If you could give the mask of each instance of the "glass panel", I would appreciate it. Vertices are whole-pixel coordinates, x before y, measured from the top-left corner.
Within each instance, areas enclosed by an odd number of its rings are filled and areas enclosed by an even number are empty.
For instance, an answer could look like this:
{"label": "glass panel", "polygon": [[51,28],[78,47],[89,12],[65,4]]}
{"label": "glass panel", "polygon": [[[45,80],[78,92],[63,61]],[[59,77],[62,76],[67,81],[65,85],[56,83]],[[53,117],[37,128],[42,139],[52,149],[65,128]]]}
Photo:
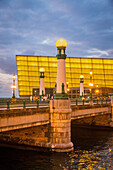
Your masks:
{"label": "glass panel", "polygon": [[27,56],[18,56],[17,54],[16,59],[17,60],[27,60]]}
{"label": "glass panel", "polygon": [[25,86],[29,86],[29,82],[27,81],[19,81],[18,84],[19,86],[23,86],[21,85]]}
{"label": "glass panel", "polygon": [[104,65],[104,69],[113,69],[113,65]]}
{"label": "glass panel", "polygon": [[113,59],[104,59],[103,62],[104,60],[104,64],[113,64]]}
{"label": "glass panel", "polygon": [[51,88],[55,88],[55,86],[56,82],[52,82],[51,84]]}
{"label": "glass panel", "polygon": [[32,61],[30,62],[29,60],[28,65],[29,66],[37,66],[38,68],[38,62],[34,62]]}
{"label": "glass panel", "polygon": [[45,61],[43,62],[48,61],[48,57],[44,56],[38,56],[38,61]]}
{"label": "glass panel", "polygon": [[104,79],[104,75],[98,75],[100,74],[96,75],[93,75],[93,78],[96,79],[101,79],[99,80]]}
{"label": "glass panel", "polygon": [[81,64],[82,68],[85,69],[83,68],[90,69],[92,68],[92,64],[88,63],[89,64]]}
{"label": "glass panel", "polygon": [[17,64],[18,65],[27,65],[27,61],[19,61],[18,59]]}
{"label": "glass panel", "polygon": [[70,63],[67,63],[65,64],[67,69],[68,66],[70,69]]}
{"label": "glass panel", "polygon": [[48,63],[49,67],[57,67],[57,63],[53,62],[50,62]]}
{"label": "glass panel", "polygon": [[23,80],[24,81],[28,81],[29,77],[27,76],[19,76],[18,74],[18,79],[19,81]]}
{"label": "glass panel", "polygon": [[72,57],[70,58],[70,62],[79,63],[80,63],[80,58],[76,58]]}
{"label": "glass panel", "polygon": [[37,62],[37,56],[28,56],[28,63],[29,61],[31,62],[34,61],[32,62]]}
{"label": "glass panel", "polygon": [[102,69],[98,70],[100,69],[93,69],[93,74],[104,74],[104,70]]}
{"label": "glass panel", "polygon": [[17,70],[28,70],[28,67],[26,66],[21,66],[17,65]]}
{"label": "glass panel", "polygon": [[101,64],[93,64],[93,68],[96,69],[103,69],[103,65]]}
{"label": "glass panel", "polygon": [[95,59],[97,58],[94,59],[93,57],[92,62],[93,63],[103,63],[103,59]]}
{"label": "glass panel", "polygon": [[85,63],[91,63],[91,58],[81,58],[81,62],[82,64]]}
{"label": "glass panel", "polygon": [[113,74],[113,70],[105,70],[105,74]]}
{"label": "glass panel", "polygon": [[18,71],[18,76],[22,75],[23,76],[28,76],[28,71]]}
{"label": "glass panel", "polygon": [[40,75],[40,73],[38,72],[33,72],[29,71],[29,76],[35,77],[39,77]]}
{"label": "glass panel", "polygon": [[57,68],[55,67],[50,67],[50,72],[56,72],[57,74]]}
{"label": "glass panel", "polygon": [[48,58],[50,62],[54,62],[57,63],[57,57],[48,57]]}

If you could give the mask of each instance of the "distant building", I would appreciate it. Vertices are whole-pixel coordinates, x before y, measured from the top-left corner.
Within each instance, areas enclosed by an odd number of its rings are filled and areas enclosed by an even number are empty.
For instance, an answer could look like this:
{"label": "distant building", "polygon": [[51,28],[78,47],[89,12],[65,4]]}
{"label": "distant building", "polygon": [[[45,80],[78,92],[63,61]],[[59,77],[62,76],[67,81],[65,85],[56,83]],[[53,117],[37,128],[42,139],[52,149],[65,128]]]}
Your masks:
{"label": "distant building", "polygon": [[[66,81],[68,82],[69,96],[70,97],[74,98],[79,97],[80,91],[80,75],[82,74],[84,77],[84,86],[85,92],[84,94],[87,98],[89,94],[90,72],[91,71],[93,72],[92,77],[93,85],[92,90],[93,96],[97,96],[98,95],[103,96],[107,96],[112,94],[113,92],[113,59],[109,58],[96,58],[76,57],[67,57],[65,63],[66,61]],[[53,92],[55,89],[57,70],[57,58],[54,56],[37,56],[17,55],[16,58],[17,72],[18,84],[19,96],[22,97],[28,97],[32,95],[37,95],[39,94],[40,82],[40,68],[44,67],[45,71],[45,76],[44,80],[45,86],[45,91],[47,96],[52,96]],[[95,89],[99,89],[98,94],[96,93]]]}

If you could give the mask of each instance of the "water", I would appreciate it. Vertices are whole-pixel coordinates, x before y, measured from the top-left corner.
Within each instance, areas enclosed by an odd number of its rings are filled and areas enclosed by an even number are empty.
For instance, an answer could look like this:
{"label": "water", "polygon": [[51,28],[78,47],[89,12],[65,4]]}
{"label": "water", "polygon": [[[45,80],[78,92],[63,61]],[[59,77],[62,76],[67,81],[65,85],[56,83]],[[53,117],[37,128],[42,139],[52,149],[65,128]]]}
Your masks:
{"label": "water", "polygon": [[96,170],[100,169],[101,170],[105,169],[112,170],[113,168],[113,131],[99,130],[76,128],[73,127],[72,134],[72,141],[74,144],[74,151],[70,153],[40,153],[33,151],[27,151],[12,149],[4,148],[0,147],[0,170],[61,170],[76,170],[74,169],[81,170],[87,170],[85,169],[91,170],[96,169]]}

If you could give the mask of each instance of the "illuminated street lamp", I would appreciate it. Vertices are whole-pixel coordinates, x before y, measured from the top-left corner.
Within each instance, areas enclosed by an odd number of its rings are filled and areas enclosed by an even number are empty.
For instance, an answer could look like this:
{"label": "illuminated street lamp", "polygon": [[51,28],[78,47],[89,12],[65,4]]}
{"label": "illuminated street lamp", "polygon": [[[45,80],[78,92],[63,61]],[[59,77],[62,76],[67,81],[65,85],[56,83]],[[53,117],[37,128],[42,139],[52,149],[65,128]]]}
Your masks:
{"label": "illuminated street lamp", "polygon": [[95,92],[97,96],[97,100],[98,98],[99,90],[97,89],[96,88]]}
{"label": "illuminated street lamp", "polygon": [[15,82],[16,77],[14,73],[13,75],[13,83],[12,87],[13,91],[13,95],[12,98],[15,98],[15,91],[16,87]]}
{"label": "illuminated street lamp", "polygon": [[90,71],[90,81],[89,85],[90,89],[90,97],[88,98],[92,99],[92,89],[93,85],[92,80],[92,71]]}
{"label": "illuminated street lamp", "polygon": [[82,75],[80,75],[80,98],[83,98],[84,96],[84,89],[83,85],[84,81],[84,76]]}

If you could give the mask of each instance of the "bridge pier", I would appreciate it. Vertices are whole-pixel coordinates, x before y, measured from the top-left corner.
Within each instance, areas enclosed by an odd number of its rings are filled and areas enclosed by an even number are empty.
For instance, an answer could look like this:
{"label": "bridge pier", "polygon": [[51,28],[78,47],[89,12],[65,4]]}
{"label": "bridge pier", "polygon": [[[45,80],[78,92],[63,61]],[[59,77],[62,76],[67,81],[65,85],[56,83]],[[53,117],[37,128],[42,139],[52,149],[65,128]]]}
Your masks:
{"label": "bridge pier", "polygon": [[51,150],[57,152],[69,152],[73,150],[73,143],[71,141],[71,113],[70,100],[51,100],[50,103],[50,142]]}
{"label": "bridge pier", "polygon": [[111,119],[110,126],[113,127],[113,95],[111,98]]}

